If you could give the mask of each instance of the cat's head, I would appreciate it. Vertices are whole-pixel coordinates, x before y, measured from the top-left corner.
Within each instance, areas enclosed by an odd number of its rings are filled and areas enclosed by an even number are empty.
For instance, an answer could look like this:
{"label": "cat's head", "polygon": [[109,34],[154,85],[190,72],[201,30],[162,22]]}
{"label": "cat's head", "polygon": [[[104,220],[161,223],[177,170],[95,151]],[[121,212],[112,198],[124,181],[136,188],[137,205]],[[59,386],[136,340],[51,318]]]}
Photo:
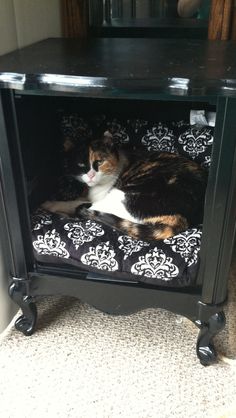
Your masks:
{"label": "cat's head", "polygon": [[75,145],[66,140],[64,146],[67,156],[67,170],[68,174],[72,175],[78,180],[87,184],[90,188],[98,184],[103,184],[109,181],[110,176],[115,175],[117,172],[119,164],[119,153],[113,141],[112,136],[107,130],[103,135],[101,139],[91,140],[92,141],[81,140]]}

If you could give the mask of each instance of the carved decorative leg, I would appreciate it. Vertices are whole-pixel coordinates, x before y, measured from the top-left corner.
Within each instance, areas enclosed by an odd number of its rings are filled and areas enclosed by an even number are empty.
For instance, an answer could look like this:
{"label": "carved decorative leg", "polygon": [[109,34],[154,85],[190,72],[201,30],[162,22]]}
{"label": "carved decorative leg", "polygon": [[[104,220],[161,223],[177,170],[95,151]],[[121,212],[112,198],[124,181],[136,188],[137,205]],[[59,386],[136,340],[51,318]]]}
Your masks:
{"label": "carved decorative leg", "polygon": [[9,288],[9,294],[15,303],[17,303],[22,310],[22,315],[16,320],[15,325],[16,329],[20,331],[25,335],[28,336],[32,335],[35,329],[36,322],[37,318],[37,310],[36,306],[31,297],[24,294],[25,289],[25,285],[20,282],[13,282]]}
{"label": "carved decorative leg", "polygon": [[216,313],[209,318],[208,322],[196,321],[196,325],[201,329],[198,336],[197,347],[197,354],[200,361],[202,365],[206,366],[211,364],[216,361],[217,355],[215,349],[211,340],[217,334],[224,328],[225,324],[225,316],[223,311]]}

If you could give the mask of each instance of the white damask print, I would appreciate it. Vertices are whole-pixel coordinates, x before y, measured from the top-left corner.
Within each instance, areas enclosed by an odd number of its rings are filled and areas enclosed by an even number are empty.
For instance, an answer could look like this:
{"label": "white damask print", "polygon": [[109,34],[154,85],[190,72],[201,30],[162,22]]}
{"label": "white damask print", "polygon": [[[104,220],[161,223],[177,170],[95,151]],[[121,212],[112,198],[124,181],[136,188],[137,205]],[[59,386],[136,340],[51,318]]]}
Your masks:
{"label": "white damask print", "polygon": [[140,119],[129,119],[131,120],[127,120],[127,123],[131,126],[135,133],[137,133],[139,129],[148,124],[148,121],[147,121]]}
{"label": "white damask print", "polygon": [[95,247],[91,247],[89,248],[89,252],[85,254],[81,257],[81,261],[82,263],[98,269],[110,271],[114,271],[118,270],[118,263],[115,258],[114,258],[116,254],[112,246],[109,242],[102,242]]}
{"label": "white damask print", "polygon": [[184,151],[187,152],[194,160],[200,154],[205,152],[208,146],[209,147],[213,142],[213,136],[208,128],[202,128],[198,129],[193,127],[188,130],[179,136],[178,141],[183,147]]}
{"label": "white damask print", "polygon": [[139,256],[139,262],[135,263],[131,268],[131,273],[138,275],[142,275],[146,276],[150,278],[155,278],[168,281],[179,275],[179,270],[177,266],[172,263],[172,258],[167,256],[162,250],[156,247],[151,250],[144,256]]}
{"label": "white damask print", "polygon": [[211,164],[211,156],[206,156],[205,155],[204,160],[201,164],[203,167],[209,169]]}
{"label": "white damask print", "polygon": [[51,225],[52,223],[52,218],[51,214],[48,214],[40,210],[39,210],[32,216],[31,220],[32,226],[32,230],[38,230],[42,228],[43,228],[44,225]]}
{"label": "white damask print", "polygon": [[91,130],[87,122],[84,118],[80,117],[76,114],[70,114],[72,115],[67,115],[63,116],[61,123],[62,129],[63,134],[65,138],[75,140],[75,141],[80,137],[82,136],[87,138],[91,136]]}
{"label": "white damask print", "polygon": [[125,261],[132,253],[140,251],[143,247],[151,245],[149,243],[139,240],[132,239],[131,237],[127,236],[120,236],[118,239],[119,244],[120,242],[119,249],[120,249],[125,253],[124,258]]}
{"label": "white damask print", "polygon": [[69,239],[71,239],[76,249],[77,249],[86,242],[89,242],[93,240],[96,236],[100,236],[104,235],[104,231],[101,226],[96,223],[96,222],[89,220],[85,221],[87,222],[78,222],[68,223],[64,225],[64,229],[69,232],[68,233],[67,235]]}
{"label": "white damask print", "polygon": [[173,121],[172,124],[174,127],[180,128],[186,125],[188,125],[188,123],[186,121],[182,120],[178,121]]}
{"label": "white damask print", "polygon": [[36,241],[33,241],[33,246],[36,251],[41,255],[50,255],[58,257],[67,258],[70,256],[67,250],[65,249],[66,243],[61,240],[60,236],[56,231],[55,229],[46,232],[44,236],[42,235],[38,235]]}
{"label": "white damask print", "polygon": [[174,152],[175,150],[174,144],[175,140],[175,138],[172,130],[171,130],[165,125],[161,123],[158,123],[158,125],[154,126],[148,130],[145,136],[143,136],[141,140],[142,144],[146,146],[149,151],[161,151]]}
{"label": "white damask print", "polygon": [[112,119],[114,120],[107,122],[108,131],[111,132],[112,135],[115,142],[119,144],[124,144],[129,142],[129,138],[130,139],[126,129],[124,125],[123,127],[116,119]]}
{"label": "white damask print", "polygon": [[199,229],[194,228],[188,230],[181,234],[179,234],[171,238],[164,240],[164,243],[169,244],[174,252],[179,253],[184,259],[188,266],[190,266],[197,263],[199,250],[200,250],[201,237],[202,233]]}

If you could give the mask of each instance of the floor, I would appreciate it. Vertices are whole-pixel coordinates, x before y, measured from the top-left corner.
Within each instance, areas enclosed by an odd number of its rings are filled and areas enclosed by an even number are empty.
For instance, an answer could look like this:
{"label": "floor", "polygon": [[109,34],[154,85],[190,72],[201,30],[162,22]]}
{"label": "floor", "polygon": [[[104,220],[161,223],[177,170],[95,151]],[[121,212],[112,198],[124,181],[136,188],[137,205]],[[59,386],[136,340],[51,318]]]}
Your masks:
{"label": "floor", "polygon": [[[228,364],[220,360],[217,364],[206,368],[200,365],[195,353],[195,347],[198,330],[191,322],[184,318],[159,309],[151,309],[126,317],[106,315],[74,298],[62,297],[52,297],[39,302],[38,329],[32,337],[26,337],[16,331],[12,324],[0,338],[0,416],[4,418],[52,417],[95,418],[173,418],[229,418],[236,417],[236,363]],[[229,303],[226,309],[227,327],[216,337],[215,344],[218,351],[230,358],[236,358],[236,259],[232,266],[229,284]]]}

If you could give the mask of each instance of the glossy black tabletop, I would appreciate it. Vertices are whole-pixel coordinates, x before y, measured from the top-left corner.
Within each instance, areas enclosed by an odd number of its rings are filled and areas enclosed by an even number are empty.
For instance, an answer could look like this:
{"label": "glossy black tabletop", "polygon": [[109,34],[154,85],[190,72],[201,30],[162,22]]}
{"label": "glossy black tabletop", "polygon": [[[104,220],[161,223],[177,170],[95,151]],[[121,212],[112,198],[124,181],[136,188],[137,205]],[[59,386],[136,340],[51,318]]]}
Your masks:
{"label": "glossy black tabletop", "polygon": [[162,94],[166,95],[189,96],[236,96],[236,42],[230,42],[180,39],[108,38],[95,38],[84,41],[54,38],[39,42],[0,57],[0,87],[24,90],[40,90],[74,92],[96,96],[106,96],[146,95],[152,97]]}

